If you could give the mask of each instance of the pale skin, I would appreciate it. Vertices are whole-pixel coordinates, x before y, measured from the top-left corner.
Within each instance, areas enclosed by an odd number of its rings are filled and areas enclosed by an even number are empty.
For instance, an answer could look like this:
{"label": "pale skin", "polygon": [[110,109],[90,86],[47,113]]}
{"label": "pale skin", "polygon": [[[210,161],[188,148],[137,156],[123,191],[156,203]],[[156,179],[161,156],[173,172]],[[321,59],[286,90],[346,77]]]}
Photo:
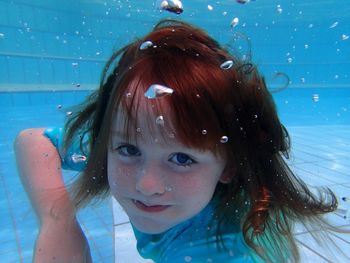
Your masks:
{"label": "pale skin", "polygon": [[[174,139],[172,143],[167,143],[152,139],[158,136],[142,127],[142,136],[138,142],[127,142],[119,131],[113,134],[111,143],[108,147],[108,178],[112,194],[124,208],[134,226],[144,233],[161,233],[199,213],[210,201],[218,182],[227,182],[225,175],[225,160],[216,156],[211,151],[200,151],[186,147]],[[23,130],[17,137],[15,143],[15,150],[20,177],[38,217],[40,229],[35,248],[34,262],[91,262],[90,250],[86,239],[75,217],[75,211],[64,185],[62,177],[60,159],[56,149],[49,140],[43,134],[43,128]],[[140,204],[136,205],[134,201],[142,203],[140,209]]]}
{"label": "pale skin", "polygon": [[[180,223],[185,221],[199,213],[211,200],[218,182],[228,181],[224,172],[226,163],[225,159],[215,155],[210,150],[202,151],[187,147],[177,140],[175,131],[167,131],[166,134],[174,134],[174,136],[164,140],[160,133],[164,129],[162,125],[154,127],[150,131],[148,123],[145,123],[146,117],[141,113],[138,120],[137,141],[127,141],[117,123],[124,123],[124,114],[118,114],[117,121],[113,124],[111,142],[108,148],[108,177],[111,193],[125,210],[134,226],[143,233],[157,234],[161,233]],[[163,210],[154,212],[152,208]],[[147,112],[145,109],[140,112]],[[165,118],[166,122],[170,118]]]}
{"label": "pale skin", "polygon": [[65,188],[62,176],[60,159],[56,149],[48,139],[42,135],[44,129],[41,128],[23,130],[17,137],[14,143],[14,146],[19,174],[26,191],[39,220],[39,233],[35,245],[33,262],[38,263],[56,262],[61,263],[69,263],[92,262],[90,252],[89,246],[80,226],[77,221],[75,215],[75,211],[72,205],[68,194]]}

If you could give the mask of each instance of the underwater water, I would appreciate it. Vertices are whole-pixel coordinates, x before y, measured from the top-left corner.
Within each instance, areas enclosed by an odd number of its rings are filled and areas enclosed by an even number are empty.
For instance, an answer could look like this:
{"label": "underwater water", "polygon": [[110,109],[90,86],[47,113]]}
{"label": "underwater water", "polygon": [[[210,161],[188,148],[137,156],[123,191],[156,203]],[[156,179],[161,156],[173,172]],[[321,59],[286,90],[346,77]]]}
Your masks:
{"label": "underwater water", "polygon": [[[324,0],[315,1],[259,0],[243,3],[233,0],[220,1],[182,0],[182,14],[176,8],[171,12],[159,9],[162,1],[111,1],[89,0],[72,1],[16,0],[10,1],[0,0],[0,117],[0,258],[0,262],[31,262],[33,247],[37,233],[37,221],[16,171],[13,148],[14,138],[20,130],[31,127],[62,126],[69,107],[80,102],[97,87],[102,67],[113,51],[150,30],[154,24],[162,18],[182,19],[204,28],[223,45],[257,64],[273,94],[282,121],[289,130],[292,140],[292,154],[290,162],[292,169],[310,185],[330,187],[339,196],[341,210],[329,217],[339,226],[350,226],[350,164],[350,14],[350,6],[347,0],[336,1]],[[115,218],[111,199],[92,205],[80,212],[78,218],[89,241],[94,262],[114,262],[114,242],[123,241],[126,236],[116,234],[121,225],[116,224],[128,220]],[[335,250],[333,255],[325,252],[309,238],[307,231],[298,228],[296,233],[303,257],[303,262],[350,262],[345,256]],[[345,235],[336,235],[336,243],[349,257],[350,237]],[[128,257],[135,252],[132,247],[123,251],[123,259],[116,257],[116,262],[134,262]],[[65,179],[69,184],[76,174],[72,172],[64,172]]]}

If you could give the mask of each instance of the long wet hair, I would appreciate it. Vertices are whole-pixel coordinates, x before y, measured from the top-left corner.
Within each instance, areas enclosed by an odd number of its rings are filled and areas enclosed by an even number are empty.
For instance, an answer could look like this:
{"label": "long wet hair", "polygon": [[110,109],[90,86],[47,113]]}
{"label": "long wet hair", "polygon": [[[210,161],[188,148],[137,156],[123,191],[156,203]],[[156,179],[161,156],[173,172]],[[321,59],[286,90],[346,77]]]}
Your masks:
{"label": "long wet hair", "polygon": [[[163,20],[155,26],[153,31],[114,53],[107,63],[102,74],[100,86],[66,123],[66,147],[79,135],[87,134],[89,138],[89,157],[86,168],[76,182],[73,195],[76,206],[81,207],[93,199],[106,197],[109,192],[107,176],[107,148],[109,144],[111,127],[118,110],[122,109],[127,115],[127,121],[120,124],[128,136],[136,136],[138,123],[138,108],[141,99],[148,99],[143,96],[151,84],[159,84],[173,89],[173,94],[156,99],[149,99],[149,108],[153,113],[149,114],[148,121],[154,123],[155,112],[165,114],[164,118],[174,127],[172,136],[168,135],[169,129],[164,129],[164,139],[175,138],[187,146],[202,150],[210,150],[217,154],[226,156],[227,164],[225,171],[232,180],[228,184],[218,183],[214,195],[220,201],[215,211],[215,217],[218,223],[216,237],[219,245],[221,238],[221,231],[226,225],[239,223],[247,245],[266,261],[284,262],[288,259],[295,262],[299,261],[299,254],[293,234],[293,224],[297,221],[307,226],[314,225],[331,227],[320,216],[336,209],[337,199],[330,189],[319,189],[315,192],[311,192],[304,182],[293,173],[286,163],[290,147],[290,139],[287,131],[278,118],[274,102],[263,78],[252,64],[244,62],[231,54],[205,32],[184,22],[169,20]],[[149,41],[146,49],[140,47],[145,41]]]}

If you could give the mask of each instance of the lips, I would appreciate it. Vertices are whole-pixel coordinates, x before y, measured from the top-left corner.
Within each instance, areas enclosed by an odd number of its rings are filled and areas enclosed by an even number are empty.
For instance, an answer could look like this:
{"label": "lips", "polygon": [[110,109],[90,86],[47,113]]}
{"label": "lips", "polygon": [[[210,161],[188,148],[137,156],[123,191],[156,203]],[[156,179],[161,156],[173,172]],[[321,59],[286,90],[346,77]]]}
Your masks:
{"label": "lips", "polygon": [[171,206],[169,205],[149,205],[137,200],[133,200],[133,202],[137,208],[145,212],[149,212],[151,213],[156,212],[160,212],[165,210]]}

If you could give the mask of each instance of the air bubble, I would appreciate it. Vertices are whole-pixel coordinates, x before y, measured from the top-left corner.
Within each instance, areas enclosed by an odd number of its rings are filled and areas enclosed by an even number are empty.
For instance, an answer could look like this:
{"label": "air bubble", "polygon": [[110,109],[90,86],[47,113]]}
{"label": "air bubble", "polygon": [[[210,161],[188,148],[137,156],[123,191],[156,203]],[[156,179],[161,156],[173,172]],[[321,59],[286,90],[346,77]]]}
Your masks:
{"label": "air bubble", "polygon": [[239,22],[239,19],[240,18],[236,17],[232,19],[234,20],[231,21],[231,26],[232,28],[237,26]]}
{"label": "air bubble", "polygon": [[334,22],[329,28],[333,28],[337,26],[338,24],[338,22]]}
{"label": "air bubble", "polygon": [[209,11],[212,11],[213,10],[213,6],[209,5],[207,7]]}
{"label": "air bubble", "polygon": [[233,65],[233,61],[231,60],[227,60],[229,61],[226,61],[220,65],[220,68],[226,70],[230,69]]}
{"label": "air bubble", "polygon": [[192,261],[192,257],[188,256],[185,256],[184,258],[185,262],[191,262]]}
{"label": "air bubble", "polygon": [[146,41],[141,44],[139,49],[142,50],[144,50],[154,45],[153,44],[151,41]]}
{"label": "air bubble", "polygon": [[72,67],[78,67],[79,64],[77,62],[73,62],[71,63]]}
{"label": "air bubble", "polygon": [[161,10],[167,11],[172,13],[181,14],[183,11],[183,5],[181,1],[179,0],[158,0],[157,3],[158,8]]}
{"label": "air bubble", "polygon": [[293,59],[291,58],[289,58],[287,59],[288,63],[292,63]]}
{"label": "air bubble", "polygon": [[201,133],[204,135],[208,134],[207,133],[207,130],[204,129],[204,131],[203,129]]}
{"label": "air bubble", "polygon": [[343,41],[349,39],[349,36],[345,34],[342,34],[341,38]]}
{"label": "air bubble", "polygon": [[166,186],[165,189],[166,192],[170,192],[173,191],[173,188],[169,186]]}
{"label": "air bubble", "polygon": [[71,157],[72,161],[75,163],[85,162],[87,159],[87,157],[86,156],[74,153]]}
{"label": "air bubble", "polygon": [[56,107],[57,109],[61,109],[62,107],[62,105],[57,105]]}
{"label": "air bubble", "polygon": [[159,115],[156,119],[156,124],[162,126],[164,126],[164,117],[160,115],[160,117]]}
{"label": "air bubble", "polygon": [[278,14],[281,14],[283,11],[282,7],[280,6],[282,5],[277,5],[277,6],[276,10]]}
{"label": "air bubble", "polygon": [[306,43],[304,46],[305,49],[308,49],[309,47],[308,43],[307,45]]}
{"label": "air bubble", "polygon": [[144,94],[144,96],[148,98],[148,99],[152,99],[162,97],[167,95],[171,95],[174,91],[174,90],[165,86],[157,84],[152,84]]}
{"label": "air bubble", "polygon": [[318,94],[314,94],[312,95],[312,99],[314,102],[318,102],[319,100],[319,95]]}
{"label": "air bubble", "polygon": [[0,34],[0,39],[3,39],[5,36],[5,34],[1,33]]}
{"label": "air bubble", "polygon": [[236,0],[237,3],[244,4],[250,2],[250,0]]}
{"label": "air bubble", "polygon": [[66,116],[70,116],[74,113],[70,111],[69,111],[67,113],[66,111]]}
{"label": "air bubble", "polygon": [[226,136],[222,136],[220,140],[221,143],[227,143],[228,141],[228,137]]}

